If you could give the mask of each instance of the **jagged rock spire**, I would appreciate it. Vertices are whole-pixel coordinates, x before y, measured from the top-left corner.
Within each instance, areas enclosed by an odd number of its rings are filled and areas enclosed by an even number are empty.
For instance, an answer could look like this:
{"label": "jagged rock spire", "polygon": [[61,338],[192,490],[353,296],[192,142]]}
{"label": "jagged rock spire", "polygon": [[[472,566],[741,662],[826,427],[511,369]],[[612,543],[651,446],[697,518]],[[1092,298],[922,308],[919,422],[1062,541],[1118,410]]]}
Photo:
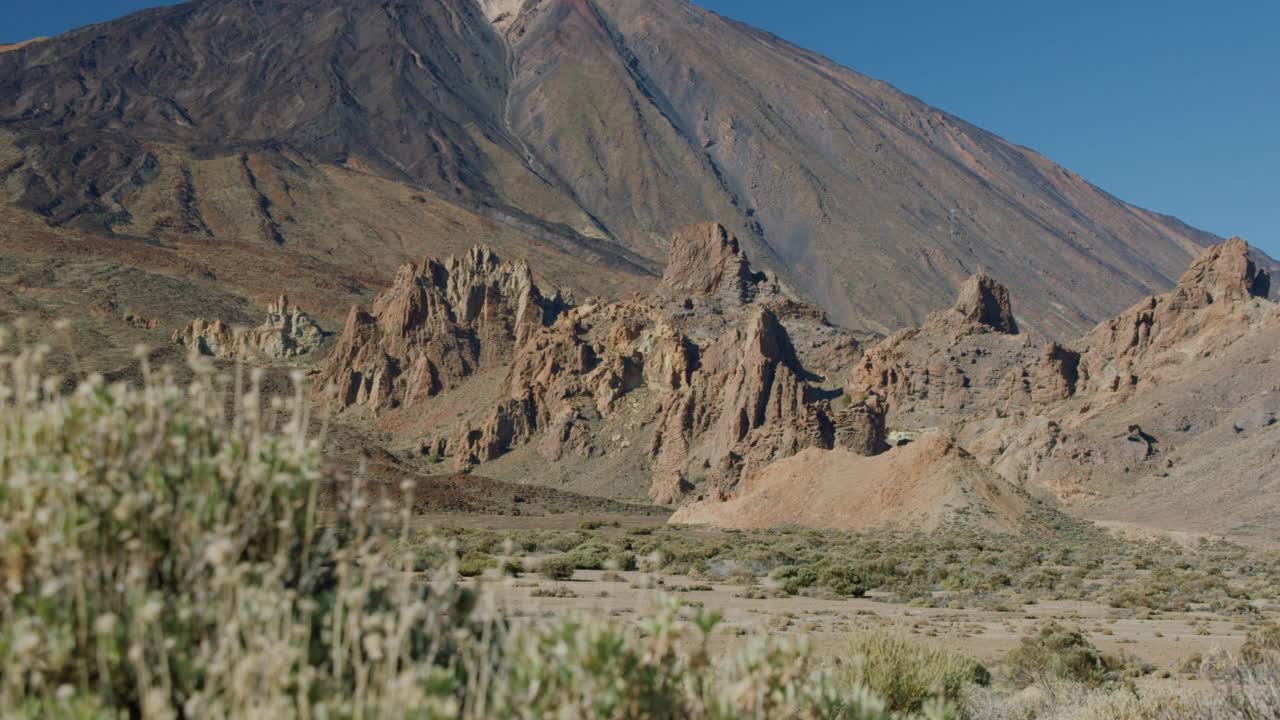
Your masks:
{"label": "jagged rock spire", "polygon": [[962,288],[958,300],[953,309],[969,321],[985,326],[997,332],[1008,334],[1018,334],[1019,329],[1013,313],[1008,290],[993,278],[985,273],[981,272],[968,279]]}
{"label": "jagged rock spire", "polygon": [[1189,269],[1179,280],[1178,287],[1180,291],[1198,290],[1205,292],[1210,303],[1222,299],[1247,299],[1253,297],[1268,297],[1270,290],[1270,278],[1267,271],[1257,266],[1249,254],[1249,244],[1242,239],[1237,237],[1207,249],[1194,261]]}
{"label": "jagged rock spire", "polygon": [[375,412],[440,392],[470,377],[478,368],[504,363],[535,330],[551,323],[559,309],[556,302],[545,300],[534,282],[529,266],[523,261],[503,262],[488,247],[476,246],[460,257],[403,265],[391,287],[375,298],[370,313],[354,308],[321,376],[320,386],[341,409],[351,405],[366,405]]}
{"label": "jagged rock spire", "polygon": [[718,295],[741,302],[749,301],[754,293],[754,287],[765,278],[751,271],[746,254],[742,251],[738,239],[723,225],[714,222],[691,225],[676,231],[672,238],[663,284],[670,291],[696,296]]}

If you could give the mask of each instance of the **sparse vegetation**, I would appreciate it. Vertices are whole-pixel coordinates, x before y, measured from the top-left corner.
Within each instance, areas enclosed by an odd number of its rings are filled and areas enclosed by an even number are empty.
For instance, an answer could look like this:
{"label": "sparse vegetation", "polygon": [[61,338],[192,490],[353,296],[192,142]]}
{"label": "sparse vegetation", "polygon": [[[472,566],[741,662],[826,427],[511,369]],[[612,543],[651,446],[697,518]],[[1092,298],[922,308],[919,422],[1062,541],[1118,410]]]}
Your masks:
{"label": "sparse vegetation", "polygon": [[887,531],[852,533],[796,529],[692,532],[670,527],[560,531],[447,530],[460,547],[492,551],[510,541],[528,555],[554,553],[566,555],[577,569],[602,569],[613,559],[623,571],[636,565],[662,575],[683,575],[702,581],[760,584],[787,595],[829,595],[859,597],[872,592],[877,599],[929,607],[1014,609],[1041,600],[1087,600],[1132,613],[1177,612],[1199,609],[1256,619],[1258,601],[1280,601],[1280,554],[1245,548],[1224,542],[1204,542],[1190,548],[1163,541],[1134,542],[1118,539],[1083,522],[1067,521],[1043,534],[1001,535],[957,527],[930,533]]}
{"label": "sparse vegetation", "polygon": [[577,568],[573,560],[567,557],[561,556],[544,559],[539,565],[538,571],[542,576],[548,579],[558,581],[563,581],[572,579]]}
{"label": "sparse vegetation", "polygon": [[[0,357],[0,575],[0,702],[9,717],[525,717],[560,716],[713,718],[763,716],[890,718],[879,699],[811,667],[804,651],[761,640],[730,662],[710,663],[706,642],[718,619],[701,611],[685,621],[676,602],[648,621],[642,632],[597,621],[518,625],[485,611],[482,597],[454,583],[458,575],[495,568],[498,559],[472,547],[460,563],[437,537],[413,538],[406,521],[382,526],[374,518],[405,519],[408,511],[372,513],[356,481],[333,523],[317,521],[318,443],[306,438],[307,408],[301,390],[289,403],[265,403],[253,379],[244,393],[200,366],[189,388],[144,367],[141,388],[91,378],[69,394],[38,374],[43,348]],[[433,556],[454,559],[422,576],[418,562],[430,544]],[[540,569],[554,576],[573,572],[573,563],[552,557]],[[241,411],[225,413],[229,393]],[[278,431],[268,416],[279,413]]]}
{"label": "sparse vegetation", "polygon": [[[1266,597],[1275,559],[1219,543],[1183,550],[1155,543],[1119,552],[1111,539],[1070,527],[1073,543],[957,534],[693,533],[659,529],[623,530],[607,523],[573,532],[414,531],[406,508],[373,506],[357,478],[343,492],[339,509],[321,521],[315,502],[324,477],[302,390],[284,402],[264,399],[251,373],[245,388],[199,364],[189,387],[144,366],[140,387],[91,378],[73,388],[38,374],[43,348],[0,354],[0,703],[9,718],[237,717],[364,718],[394,717],[811,718],[1050,718],[1063,706],[1090,708],[1075,717],[1173,718],[1173,708],[1191,708],[1214,720],[1276,716],[1276,631],[1257,627],[1239,658],[1213,664],[1218,687],[1197,697],[1135,697],[1109,683],[1120,669],[1077,633],[1056,626],[1044,628],[992,673],[970,659],[891,633],[857,633],[843,664],[817,663],[803,647],[759,635],[735,641],[735,650],[709,650],[713,634],[751,635],[738,626],[722,631],[716,612],[670,600],[636,623],[590,617],[529,620],[497,614],[485,588],[458,578],[511,575],[526,566],[559,583],[580,570],[682,572],[711,581],[739,580],[763,596],[814,593],[853,598],[877,590],[898,601],[996,597],[1023,592],[1104,596],[1103,583],[1118,572],[1150,572],[1162,583],[1196,572],[1222,580],[1194,586],[1233,599]],[[1060,694],[1022,714],[1003,682],[1018,686],[1031,676]],[[579,595],[559,584],[541,592],[548,598]],[[712,590],[703,581],[683,589]]]}

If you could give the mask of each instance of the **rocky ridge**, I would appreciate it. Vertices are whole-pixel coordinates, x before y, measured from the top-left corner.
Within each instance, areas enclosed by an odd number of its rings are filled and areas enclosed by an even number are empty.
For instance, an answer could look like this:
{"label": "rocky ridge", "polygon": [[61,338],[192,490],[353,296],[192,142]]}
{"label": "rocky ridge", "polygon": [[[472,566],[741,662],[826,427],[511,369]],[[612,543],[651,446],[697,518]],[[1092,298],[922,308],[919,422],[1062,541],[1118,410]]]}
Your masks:
{"label": "rocky ridge", "polygon": [[402,266],[391,288],[378,295],[369,311],[353,306],[335,348],[316,385],[326,399],[342,409],[357,405],[375,414],[442,393],[471,377],[478,369],[508,362],[514,349],[524,343],[536,329],[551,323],[561,310],[560,297],[545,298],[535,284],[527,262],[502,262],[488,247],[475,247],[463,256]]}
{"label": "rocky ridge", "polygon": [[[467,469],[495,461],[518,448],[532,446],[548,462],[574,457],[589,461],[605,454],[600,438],[628,436],[621,444],[639,444],[634,430],[620,427],[621,415],[638,416],[651,499],[672,504],[698,488],[724,495],[744,477],[773,461],[809,447],[844,447],[871,454],[885,449],[882,418],[875,407],[858,403],[832,403],[841,391],[823,387],[806,362],[820,367],[847,366],[857,354],[858,339],[828,324],[820,311],[799,301],[770,275],[753,272],[736,238],[721,225],[710,223],[682,228],[672,237],[669,269],[654,293],[617,302],[544,300],[526,265],[501,263],[488,250],[475,249],[464,258],[403,268],[393,287],[378,297],[369,312],[353,308],[334,352],[320,374],[327,400],[340,409],[405,412],[416,401],[450,391],[488,365],[508,367],[492,408],[418,441],[424,451]],[[793,333],[804,338],[803,349],[797,349]]]}
{"label": "rocky ridge", "polygon": [[[1071,343],[1041,342],[1017,333],[1006,291],[988,278],[971,279],[955,308],[932,315],[922,327],[903,331],[869,347],[853,372],[846,392],[883,407],[890,432],[907,433],[935,430],[953,435],[962,447],[1009,481],[1081,506],[1081,511],[1112,519],[1174,525],[1170,517],[1212,497],[1223,498],[1226,519],[1202,522],[1207,529],[1258,532],[1259,517],[1280,518],[1274,466],[1275,418],[1280,406],[1280,374],[1269,362],[1280,342],[1280,307],[1267,299],[1270,277],[1255,264],[1245,241],[1234,239],[1205,250],[1170,292],[1148,298]],[[1121,495],[1150,497],[1145,508],[1119,500]],[[1238,498],[1247,494],[1253,498],[1242,506]],[[1245,525],[1233,515],[1252,518]]]}

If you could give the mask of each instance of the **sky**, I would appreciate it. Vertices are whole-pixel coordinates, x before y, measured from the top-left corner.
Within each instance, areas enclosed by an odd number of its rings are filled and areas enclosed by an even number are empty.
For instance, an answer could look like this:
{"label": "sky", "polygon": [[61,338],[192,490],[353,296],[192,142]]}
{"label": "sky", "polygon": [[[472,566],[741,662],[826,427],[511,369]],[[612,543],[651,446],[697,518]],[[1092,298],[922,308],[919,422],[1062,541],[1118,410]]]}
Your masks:
{"label": "sky", "polygon": [[[1171,215],[1223,236],[1239,235],[1280,258],[1280,3],[1275,0],[1074,0],[1065,3],[1042,0],[912,0],[695,0],[706,8],[764,29],[865,74],[882,79],[936,107],[1042,153],[1124,200]],[[0,43],[53,34],[163,3],[152,0],[5,0]]]}

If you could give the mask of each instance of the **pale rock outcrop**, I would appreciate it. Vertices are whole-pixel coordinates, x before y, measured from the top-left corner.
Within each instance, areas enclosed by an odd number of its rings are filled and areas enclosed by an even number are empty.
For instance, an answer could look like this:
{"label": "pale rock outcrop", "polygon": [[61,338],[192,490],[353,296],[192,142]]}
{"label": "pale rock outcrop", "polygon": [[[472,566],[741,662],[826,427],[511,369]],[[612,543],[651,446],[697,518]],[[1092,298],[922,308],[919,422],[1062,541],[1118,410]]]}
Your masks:
{"label": "pale rock outcrop", "polygon": [[553,326],[538,329],[522,344],[514,356],[504,384],[505,391],[497,406],[478,427],[463,427],[456,442],[455,463],[461,469],[498,458],[516,446],[527,443],[540,433],[547,432],[538,449],[545,457],[560,458],[569,449],[585,457],[592,454],[587,427],[591,421],[610,414],[617,399],[646,383],[645,358],[640,348],[649,345],[648,306],[635,303],[617,303],[606,305],[591,304],[566,311]]}
{"label": "pale rock outcrop", "polygon": [[1072,397],[1076,392],[1079,380],[1081,357],[1080,353],[1057,342],[1052,342],[1045,346],[1040,358],[1029,374],[1032,380],[1030,391],[1031,401],[1038,404],[1046,404]]}
{"label": "pale rock outcrop", "polygon": [[667,265],[663,279],[663,287],[672,293],[696,296],[715,296],[735,302],[748,302],[755,297],[757,286],[768,281],[764,274],[753,272],[737,238],[719,223],[702,223],[682,228],[674,233],[668,253]]}
{"label": "pale rock outcrop", "polygon": [[977,274],[965,282],[953,307],[929,315],[922,327],[903,330],[867,348],[854,369],[846,391],[852,396],[879,397],[891,429],[914,429],[947,425],[950,419],[988,410],[1001,413],[1016,412],[1030,404],[1032,398],[1061,393],[1060,385],[1074,386],[1074,366],[1067,350],[1052,345],[1037,356],[1029,337],[1020,334],[1007,289],[986,274]]}
{"label": "pale rock outcrop", "polygon": [[995,280],[985,273],[979,273],[969,278],[961,289],[958,300],[952,310],[968,322],[988,328],[993,331],[1008,334],[1018,334],[1019,330],[1012,309],[1009,293],[1006,287]]}
{"label": "pale rock outcrop", "polygon": [[[1170,292],[1150,297],[1072,343],[1051,343],[1038,347],[1007,333],[1015,327],[1006,294],[987,279],[970,280],[955,308],[931,315],[922,327],[904,331],[868,348],[852,373],[848,394],[865,394],[882,402],[890,436],[934,426],[952,434],[966,451],[1013,483],[1036,487],[1066,502],[1095,504],[1144,492],[1145,502],[1165,508],[1166,517],[1177,517],[1180,500],[1172,488],[1180,486],[1214,498],[1231,494],[1231,487],[1264,487],[1274,475],[1265,469],[1274,438],[1277,377],[1272,360],[1280,339],[1280,308],[1266,298],[1271,280],[1252,260],[1246,242],[1232,240],[1205,250]],[[1249,470],[1220,474],[1238,466]]]}
{"label": "pale rock outcrop", "polygon": [[[767,307],[758,308],[745,328],[735,328],[707,348],[687,390],[673,394],[662,404],[660,425],[651,450],[656,465],[649,497],[660,503],[672,503],[692,488],[695,480],[712,480],[714,494],[726,497],[742,479],[779,458],[787,457],[807,447],[832,448],[839,439],[842,445],[861,454],[873,454],[885,450],[883,419],[876,408],[862,403],[844,409],[834,422],[830,402],[817,400],[814,388],[809,386],[785,328]],[[690,477],[700,471],[703,477]]]}
{"label": "pale rock outcrop", "polygon": [[[1265,300],[1270,290],[1270,276],[1249,258],[1249,247],[1245,241],[1235,238],[1207,250],[1198,257],[1171,292],[1148,298],[1114,319],[1102,323],[1077,344],[1081,349],[1081,391],[1124,393],[1158,374],[1165,365],[1180,362],[1184,357],[1209,353],[1233,342],[1247,332],[1250,325],[1250,307],[1255,301]],[[1169,363],[1156,359],[1167,354]]]}
{"label": "pale rock outcrop", "polygon": [[1271,286],[1270,275],[1258,266],[1250,256],[1249,247],[1246,241],[1237,237],[1210,248],[1198,257],[1180,279],[1175,294],[1192,306],[1201,306],[1225,300],[1236,301],[1269,297]]}
{"label": "pale rock outcrop", "polygon": [[[464,410],[455,425],[434,429],[433,438],[415,438],[418,451],[439,458],[447,455],[462,472],[527,446],[548,462],[583,463],[624,452],[633,459],[630,472],[650,474],[650,497],[660,503],[676,503],[700,483],[711,494],[729,494],[738,482],[774,460],[811,447],[840,447],[866,455],[885,450],[883,414],[877,404],[842,402],[838,412],[831,407],[841,391],[819,388],[793,343],[786,322],[802,330],[807,356],[827,368],[845,368],[858,351],[858,340],[829,324],[822,312],[789,296],[771,278],[753,272],[736,239],[720,225],[706,224],[680,230],[672,241],[672,256],[664,282],[652,295],[615,302],[593,301],[573,308],[541,296],[526,265],[500,263],[485,249],[475,249],[461,259],[402,268],[392,287],[375,299],[371,311],[353,309],[320,380],[339,407],[365,406],[397,428],[414,421],[406,413],[417,399],[450,391],[484,368],[505,368],[505,378],[481,408]],[[636,432],[652,437],[647,448]]]}
{"label": "pale rock outcrop", "polygon": [[889,449],[884,413],[875,405],[864,401],[850,404],[834,412],[832,419],[834,431],[834,446],[851,451],[858,455],[873,456]]}
{"label": "pale rock outcrop", "polygon": [[284,360],[304,356],[316,350],[324,343],[324,332],[302,309],[291,305],[287,297],[282,295],[275,303],[268,305],[267,318],[260,326],[245,330],[239,330],[220,320],[196,319],[173,335],[173,342],[201,355],[223,359],[243,358],[248,359]]}
{"label": "pale rock outcrop", "polygon": [[[673,257],[663,286],[651,297],[606,304],[592,303],[562,312],[554,323],[532,329],[515,350],[496,405],[479,419],[465,423],[447,444],[456,466],[463,470],[496,460],[516,448],[533,442],[544,459],[595,458],[606,452],[602,439],[624,398],[643,388],[653,434],[648,456],[652,465],[651,498],[662,503],[676,502],[701,481],[718,492],[729,492],[740,478],[773,460],[809,447],[832,447],[838,442],[859,453],[883,451],[883,418],[878,409],[858,403],[834,414],[829,398],[811,386],[787,330],[772,308],[774,303],[797,322],[820,329],[828,327],[822,315],[783,296],[765,277],[752,272],[735,239],[717,224],[684,229],[673,241]],[[815,331],[811,341],[824,358],[837,358],[857,343]],[[693,311],[671,299],[698,298]]]}
{"label": "pale rock outcrop", "polygon": [[219,319],[209,320],[202,318],[196,318],[183,328],[175,332],[172,338],[172,342],[186,348],[191,352],[208,357],[223,359],[238,357],[241,346],[235,331],[230,325]]}
{"label": "pale rock outcrop", "polygon": [[466,380],[480,368],[503,364],[537,330],[550,323],[562,308],[558,298],[545,299],[535,284],[530,269],[525,262],[501,262],[488,247],[475,247],[463,256],[440,262],[430,259],[420,266],[409,263],[400,269],[391,288],[377,296],[369,312],[353,307],[317,386],[339,409],[362,405],[375,413],[437,394]]}

